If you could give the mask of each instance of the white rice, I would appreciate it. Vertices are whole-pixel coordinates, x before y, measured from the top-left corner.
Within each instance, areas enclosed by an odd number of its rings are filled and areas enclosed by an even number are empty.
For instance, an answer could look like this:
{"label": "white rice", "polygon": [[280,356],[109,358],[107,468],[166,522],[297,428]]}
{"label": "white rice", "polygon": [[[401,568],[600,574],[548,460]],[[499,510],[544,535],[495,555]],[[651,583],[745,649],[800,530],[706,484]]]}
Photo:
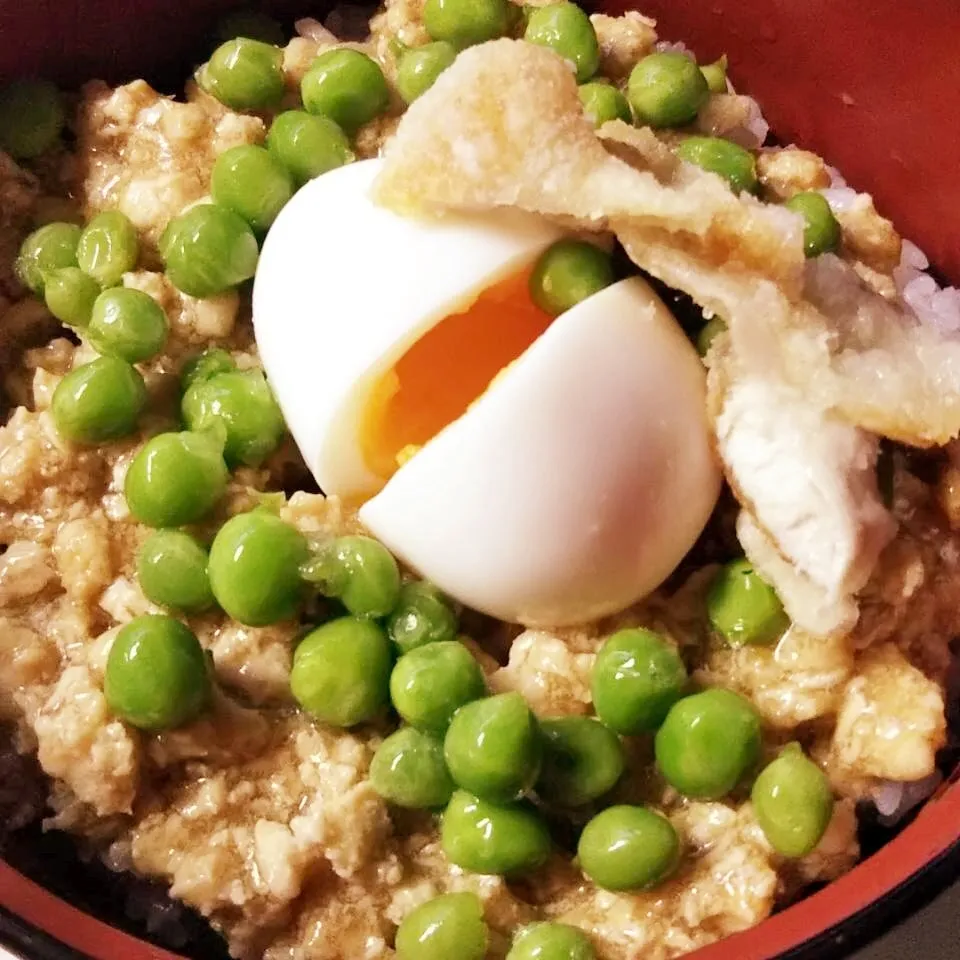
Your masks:
{"label": "white rice", "polygon": [[923,779],[909,782],[883,781],[872,792],[874,803],[879,815],[880,824],[891,827],[913,809],[933,794],[942,781],[943,775],[938,771]]}
{"label": "white rice", "polygon": [[[928,258],[915,244],[908,240],[903,240],[900,264],[892,273],[896,289],[905,306],[921,321],[932,325],[945,335],[960,334],[960,289],[953,287],[942,287],[926,272],[930,265]],[[861,195],[849,186],[838,170],[829,166],[831,186],[820,191],[835,213],[842,213],[850,209]]]}

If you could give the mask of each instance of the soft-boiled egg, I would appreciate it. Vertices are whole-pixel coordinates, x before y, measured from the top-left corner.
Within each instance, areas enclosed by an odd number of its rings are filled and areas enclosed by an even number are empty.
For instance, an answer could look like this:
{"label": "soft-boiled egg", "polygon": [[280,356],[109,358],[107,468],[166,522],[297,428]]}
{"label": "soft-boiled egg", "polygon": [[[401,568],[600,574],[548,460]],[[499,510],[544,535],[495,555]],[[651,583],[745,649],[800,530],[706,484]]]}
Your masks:
{"label": "soft-boiled egg", "polygon": [[359,520],[407,565],[461,602],[502,619],[533,625],[575,624],[618,611],[655,589],[676,566],[703,529],[717,498],[721,480],[706,419],[704,366],[667,309],[640,277],[621,280],[553,319],[532,303],[528,275],[539,254],[562,235],[556,227],[536,217],[509,210],[428,220],[403,218],[368,199],[380,162],[373,159],[337,169],[305,185],[281,213],[264,243],[254,287],[254,324],[261,358],[295,440],[324,492],[360,504]]}

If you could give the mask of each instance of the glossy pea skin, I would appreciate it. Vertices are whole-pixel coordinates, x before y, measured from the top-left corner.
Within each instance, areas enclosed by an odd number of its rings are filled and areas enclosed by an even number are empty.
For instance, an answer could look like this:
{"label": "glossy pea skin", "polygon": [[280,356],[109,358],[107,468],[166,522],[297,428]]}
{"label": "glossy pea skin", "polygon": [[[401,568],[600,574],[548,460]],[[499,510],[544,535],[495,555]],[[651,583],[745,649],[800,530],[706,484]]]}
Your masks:
{"label": "glossy pea skin", "polygon": [[495,804],[481,799],[464,790],[456,790],[443,815],[441,827],[441,841],[444,852],[450,862],[467,870],[480,874],[507,875],[537,868],[548,859],[551,849],[550,836],[542,820],[532,808],[521,804]]}
{"label": "glossy pea skin", "polygon": [[224,496],[229,475],[218,445],[211,437],[191,432],[160,434],[147,441],[130,464],[124,482],[124,491],[129,509],[137,520],[155,528],[176,527],[201,521]]}
{"label": "glossy pea skin", "polygon": [[699,355],[703,358],[708,353],[716,337],[727,330],[726,322],[720,317],[715,316],[707,321],[698,333],[696,344]]}
{"label": "glossy pea skin", "polygon": [[700,68],[704,77],[707,82],[708,88],[711,93],[726,93],[728,89],[727,82],[727,58],[725,54],[716,61]]}
{"label": "glossy pea skin", "polygon": [[390,645],[381,627],[372,620],[354,617],[343,617],[328,622],[309,633],[296,648],[290,677],[291,691],[303,709],[324,722],[336,727],[347,728],[373,719],[388,704],[389,680],[392,658]]}
{"label": "glossy pea skin", "polygon": [[457,50],[503,36],[509,31],[512,20],[510,0],[426,0],[423,10],[423,23],[432,40],[450,42]]}
{"label": "glossy pea skin", "polygon": [[21,283],[39,297],[44,296],[46,274],[64,268],[77,266],[77,248],[82,231],[78,225],[64,222],[54,222],[39,228],[28,235],[22,243],[14,265],[16,274]]}
{"label": "glossy pea skin", "polygon": [[747,559],[740,559],[727,564],[717,574],[711,584],[706,599],[708,617],[714,630],[732,646],[737,647],[747,644],[762,646],[776,642],[789,626],[789,619],[773,587],[764,580]]}
{"label": "glossy pea skin", "polygon": [[27,79],[12,82],[0,89],[0,148],[16,160],[28,160],[38,157],[56,144],[66,119],[61,94],[54,84],[43,80]]}
{"label": "glossy pea skin", "polygon": [[128,217],[119,211],[106,211],[93,218],[80,235],[77,251],[78,266],[103,287],[113,286],[121,282],[123,274],[135,268],[139,257],[139,242],[136,229]]}
{"label": "glossy pea skin", "polygon": [[78,329],[84,329],[89,323],[94,304],[101,291],[101,286],[78,267],[65,267],[46,274],[44,298],[47,307],[54,316],[63,323]]}
{"label": "glossy pea skin", "polygon": [[236,369],[236,364],[229,352],[221,348],[210,348],[194,356],[186,362],[180,374],[181,388],[184,392],[195,383],[208,380],[220,373],[231,372]]}
{"label": "glossy pea skin", "polygon": [[209,608],[214,602],[207,572],[208,553],[197,539],[182,531],[172,530],[156,530],[144,543],[137,557],[137,575],[143,594],[153,603],[188,613],[195,613]]}
{"label": "glossy pea skin", "polygon": [[101,357],[68,373],[55,388],[51,404],[52,417],[59,433],[68,440],[83,444],[95,444],[128,436],[136,430],[138,420],[147,400],[146,387],[140,374],[125,361],[112,357]]}
{"label": "glossy pea skin", "polygon": [[294,617],[303,596],[299,570],[308,553],[307,541],[297,529],[264,510],[254,510],[233,517],[220,528],[211,546],[208,568],[212,592],[220,606],[235,620],[249,626],[263,626]]}
{"label": "glossy pea skin", "polygon": [[542,756],[542,746],[538,724],[521,694],[510,692],[467,703],[456,712],[447,730],[444,741],[444,753],[450,773],[458,786],[492,802],[506,803],[520,798],[531,789],[539,773]]}
{"label": "glossy pea skin", "polygon": [[805,224],[804,231],[804,248],[806,257],[813,258],[829,252],[834,252],[839,248],[842,237],[841,228],[826,199],[816,191],[797,193],[786,202],[786,208],[803,216]]}
{"label": "glossy pea skin", "polygon": [[753,155],[741,146],[719,137],[708,137],[692,136],[683,140],[677,148],[677,154],[683,159],[719,176],[726,181],[735,192],[755,193],[758,187],[755,161]]}
{"label": "glossy pea skin", "polygon": [[281,411],[263,374],[258,369],[218,373],[201,381],[195,380],[185,393],[180,404],[185,424],[192,430],[217,432],[224,437],[224,457],[230,466],[240,465],[259,466],[279,445],[286,432],[286,428]]}
{"label": "glossy pea skin", "polygon": [[396,83],[398,91],[408,105],[418,98],[432,86],[443,71],[452,64],[456,57],[458,51],[451,43],[441,40],[404,51],[398,63]]}
{"label": "glossy pea skin", "polygon": [[610,84],[599,82],[592,82],[581,85],[578,89],[579,96],[586,116],[597,128],[610,121],[620,119],[627,123],[631,123],[632,117],[630,107],[626,99],[618,89]]}
{"label": "glossy pea skin", "polygon": [[444,762],[442,743],[434,737],[411,727],[405,727],[386,738],[378,748],[371,763],[369,777],[374,790],[389,802],[401,807],[416,809],[443,808],[449,801],[455,787]]}
{"label": "glossy pea skin", "polygon": [[257,232],[265,233],[293,195],[294,185],[285,167],[264,147],[244,143],[227,150],[216,159],[211,176],[211,194],[215,203],[238,214]]}
{"label": "glossy pea skin", "polygon": [[596,658],[591,679],[593,701],[598,717],[611,729],[622,734],[636,734],[652,732],[657,729],[675,702],[681,697],[688,678],[684,663],[673,646],[654,632],[639,628],[621,630],[607,639]]}
{"label": "glossy pea skin", "polygon": [[285,168],[297,187],[331,170],[352,162],[355,158],[346,135],[339,125],[328,117],[315,115],[299,110],[291,110],[280,114],[274,119],[268,134],[266,144],[268,150]]}
{"label": "glossy pea skin", "polygon": [[86,335],[92,346],[101,354],[120,357],[130,363],[138,363],[152,358],[162,350],[167,340],[168,325],[165,313],[158,303],[145,292],[131,288],[118,287],[103,291],[94,303]]}
{"label": "glossy pea skin", "polygon": [[575,240],[561,240],[550,246],[538,259],[531,274],[529,285],[530,295],[536,305],[552,316],[557,316],[614,282],[614,273],[611,256],[593,244]]}
{"label": "glossy pea skin", "polygon": [[834,801],[829,781],[821,769],[805,756],[800,746],[795,743],[790,745],[760,773],[752,788],[751,798],[755,815],[768,840],[777,852],[786,857],[797,858],[809,854],[819,843],[827,829],[833,813]]}
{"label": "glossy pea skin", "polygon": [[105,671],[104,695],[111,710],[131,725],[151,732],[178,727],[194,719],[208,706],[211,696],[211,685],[206,656],[197,638],[186,625],[171,617],[160,615],[147,615],[134,619],[120,630],[111,646]]}
{"label": "glossy pea skin", "polygon": [[389,104],[389,90],[380,66],[369,57],[357,50],[339,48],[324,52],[317,58],[301,82],[301,95],[305,109],[310,113],[328,117],[350,134],[384,112]]}
{"label": "glossy pea skin", "polygon": [[234,212],[213,204],[200,204],[172,220],[161,237],[159,245],[168,278],[179,291],[198,298],[208,298],[224,292],[253,277],[259,256],[256,237],[245,220]]}
{"label": "glossy pea skin", "polygon": [[632,107],[638,123],[656,128],[677,127],[693,122],[709,95],[708,83],[697,64],[681,52],[657,52],[644,57],[635,65],[628,80],[627,97]]}
{"label": "glossy pea skin", "polygon": [[570,807],[586,804],[606,794],[621,777],[625,764],[623,748],[618,737],[598,720],[588,717],[570,716],[539,721],[543,742],[543,761],[536,788],[541,799],[551,803]]}
{"label": "glossy pea skin", "polygon": [[596,74],[600,61],[599,46],[595,30],[587,14],[575,3],[563,1],[533,8],[529,14],[524,39],[528,42],[546,47],[574,64],[578,83],[584,83]]}
{"label": "glossy pea skin", "polygon": [[761,743],[761,727],[758,714],[749,701],[737,694],[723,689],[710,689],[678,701],[671,709],[655,737],[655,753],[657,766],[668,783],[687,798],[709,800],[720,799],[731,791],[759,758]]}
{"label": "glossy pea skin", "polygon": [[224,43],[215,50],[208,63],[198,71],[198,80],[204,89],[226,106],[238,111],[251,110],[265,110],[276,106],[283,97],[285,86],[282,68],[283,52],[279,47],[250,38],[238,37]]}
{"label": "glossy pea skin", "polygon": [[560,923],[542,922],[532,924],[522,929],[515,938],[506,960],[595,960],[595,953],[588,937],[578,928]]}
{"label": "glossy pea skin", "polygon": [[338,598],[350,613],[358,616],[385,617],[395,608],[400,595],[400,573],[395,558],[382,544],[372,538],[360,535],[350,535],[337,538],[326,545],[304,565],[301,574],[305,580],[316,585],[321,593],[327,597]]}
{"label": "glossy pea skin", "polygon": [[488,932],[479,898],[472,892],[444,894],[421,905],[408,914],[398,928],[395,944],[397,960],[483,960],[487,952]]}
{"label": "glossy pea skin", "polygon": [[390,676],[390,696],[395,709],[407,723],[425,731],[442,734],[446,731],[455,712],[463,705],[484,696],[486,689],[483,673],[477,661],[463,644],[455,640],[433,643],[413,649],[398,660]]}
{"label": "glossy pea skin", "polygon": [[578,845],[578,857],[584,873],[600,887],[614,891],[629,891],[646,889],[655,886],[674,870],[679,860],[680,842],[675,829],[665,817],[646,807],[621,805],[607,808],[592,819],[583,830]]}
{"label": "glossy pea skin", "polygon": [[404,654],[425,644],[455,640],[459,623],[455,612],[436,587],[425,581],[411,581],[402,585],[398,599],[387,623],[388,634],[400,652]]}
{"label": "glossy pea skin", "polygon": [[282,25],[271,17],[259,11],[242,9],[230,12],[221,19],[217,25],[215,33],[217,39],[224,42],[240,37],[255,40],[275,46],[283,46],[286,39]]}

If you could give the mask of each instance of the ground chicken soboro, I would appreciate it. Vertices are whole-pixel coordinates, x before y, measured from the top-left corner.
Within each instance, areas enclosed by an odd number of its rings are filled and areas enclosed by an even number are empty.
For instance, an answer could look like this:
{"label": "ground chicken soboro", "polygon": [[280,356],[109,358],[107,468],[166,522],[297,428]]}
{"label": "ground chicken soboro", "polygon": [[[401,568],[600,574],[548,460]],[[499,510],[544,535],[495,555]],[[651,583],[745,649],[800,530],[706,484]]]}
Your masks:
{"label": "ground chicken soboro", "polygon": [[[822,636],[795,623],[775,647],[729,648],[705,628],[705,595],[729,539],[710,532],[682,573],[637,607],[581,630],[520,630],[465,615],[466,642],[496,692],[519,691],[541,717],[583,716],[592,712],[590,673],[605,636],[628,625],[654,628],[681,650],[699,683],[741,691],[765,722],[765,754],[798,739],[826,770],[838,798],[828,829],[812,854],[787,862],[771,848],[743,791],[721,801],[684,800],[652,771],[649,738],[631,738],[617,802],[654,804],[672,821],[686,851],[680,870],[654,893],[612,893],[593,886],[562,849],[520,883],[471,874],[447,862],[431,815],[391,809],[369,784],[369,762],[389,727],[383,722],[345,732],[320,725],[295,709],[288,682],[299,622],[249,628],[210,611],[188,621],[210,656],[219,689],[207,714],[189,725],[161,733],[140,732],[112,715],[102,691],[107,654],[122,624],[158,609],[139,590],[135,557],[149,531],[131,517],[122,490],[129,463],[147,436],[175,428],[181,369],[204,346],[222,347],[242,371],[258,367],[246,291],[199,300],[177,291],[160,269],[155,246],[170,219],[209,195],[212,163],[229,147],[262,142],[271,117],[230,111],[191,82],[185,102],[174,102],[138,80],[112,90],[96,80],[82,89],[73,122],[77,143],[56,177],[41,163],[37,175],[0,153],[0,324],[8,415],[0,435],[0,712],[9,742],[1,761],[20,777],[17,755],[35,754],[50,784],[20,782],[0,799],[13,827],[38,815],[47,790],[47,825],[82,836],[110,866],[158,880],[222,931],[236,957],[274,960],[390,958],[397,926],[416,906],[445,891],[473,891],[481,899],[490,932],[489,959],[503,958],[519,925],[552,918],[586,930],[601,960],[667,960],[759,922],[809,883],[832,879],[851,867],[858,855],[854,803],[901,784],[929,779],[945,737],[944,696],[960,601],[960,541],[940,508],[957,467],[945,462],[940,491],[912,472],[906,455],[895,458],[893,513],[873,547],[851,523],[851,555],[866,558],[853,586],[840,583],[845,629]],[[870,286],[896,301],[900,238],[866,195],[845,197],[837,212],[843,231],[839,295],[798,256],[796,223],[771,204],[802,190],[829,190],[832,178],[823,160],[797,147],[762,149],[756,160],[764,203],[734,196],[714,178],[676,162],[669,149],[675,136],[609,124],[600,140],[582,119],[568,69],[552,53],[504,41],[465,54],[392,140],[403,108],[394,90],[389,110],[359,130],[354,147],[364,157],[388,147],[389,165],[378,187],[384,201],[403,208],[521,205],[589,231],[611,230],[640,264],[727,318],[732,346],[707,356],[718,382],[749,360],[751,302],[773,304],[773,329],[812,356],[807,338],[838,329],[848,342],[844,356],[816,353],[813,367],[785,363],[783,390],[817,370],[815,390],[801,397],[816,431],[830,412],[876,456],[874,432],[924,444],[955,434],[958,419],[923,366],[940,343],[922,326],[883,334],[886,307],[850,279],[852,270],[870,270]],[[138,436],[93,447],[74,447],[59,437],[49,410],[56,383],[94,352],[65,333],[17,281],[11,263],[26,232],[65,210],[49,185],[65,181],[84,216],[119,208],[138,226],[142,263],[122,281],[157,300],[171,331],[164,353],[141,366],[150,398]],[[235,469],[225,498],[199,532],[209,537],[226,518],[266,501],[314,543],[359,530],[354,513],[314,492],[292,492],[309,481],[293,445],[286,441],[263,465]],[[603,75],[620,83],[657,42],[654,22],[631,13],[622,18],[594,15]],[[428,40],[417,0],[390,0],[373,21],[369,46],[392,82],[399,43],[416,46]],[[759,490],[745,522],[781,591],[809,589],[795,579],[805,557],[785,553]],[[698,119],[698,129],[757,148],[755,103],[731,92],[713,95]],[[318,52],[338,44],[319,24],[309,24],[284,50],[285,106],[297,106],[298,83]],[[891,380],[893,393],[864,401],[862,352],[894,365],[918,343],[915,366]],[[850,468],[835,471],[837,516],[849,514],[849,476],[874,467],[853,449]],[[876,312],[873,332],[843,327],[856,307]],[[734,507],[726,500],[715,529],[732,529]],[[729,282],[715,280],[718,262],[737,261]],[[520,85],[530,93],[504,106],[502,90]],[[727,475],[736,491],[738,463],[730,457]],[[550,153],[529,150],[530,142],[552,142]]]}

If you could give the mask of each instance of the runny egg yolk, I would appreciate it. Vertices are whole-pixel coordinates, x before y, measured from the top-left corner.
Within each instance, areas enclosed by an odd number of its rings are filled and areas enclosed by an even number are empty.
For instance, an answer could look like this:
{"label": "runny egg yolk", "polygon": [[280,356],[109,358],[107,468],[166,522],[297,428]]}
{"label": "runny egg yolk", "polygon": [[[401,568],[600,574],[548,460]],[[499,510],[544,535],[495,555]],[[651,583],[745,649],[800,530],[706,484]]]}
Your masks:
{"label": "runny egg yolk", "polygon": [[486,391],[492,380],[544,333],[553,318],[534,304],[529,294],[530,267],[501,280],[483,291],[461,311],[448,315],[421,337],[374,386],[366,408],[361,438],[363,454],[370,469],[386,480],[421,446],[466,412],[470,405]]}

